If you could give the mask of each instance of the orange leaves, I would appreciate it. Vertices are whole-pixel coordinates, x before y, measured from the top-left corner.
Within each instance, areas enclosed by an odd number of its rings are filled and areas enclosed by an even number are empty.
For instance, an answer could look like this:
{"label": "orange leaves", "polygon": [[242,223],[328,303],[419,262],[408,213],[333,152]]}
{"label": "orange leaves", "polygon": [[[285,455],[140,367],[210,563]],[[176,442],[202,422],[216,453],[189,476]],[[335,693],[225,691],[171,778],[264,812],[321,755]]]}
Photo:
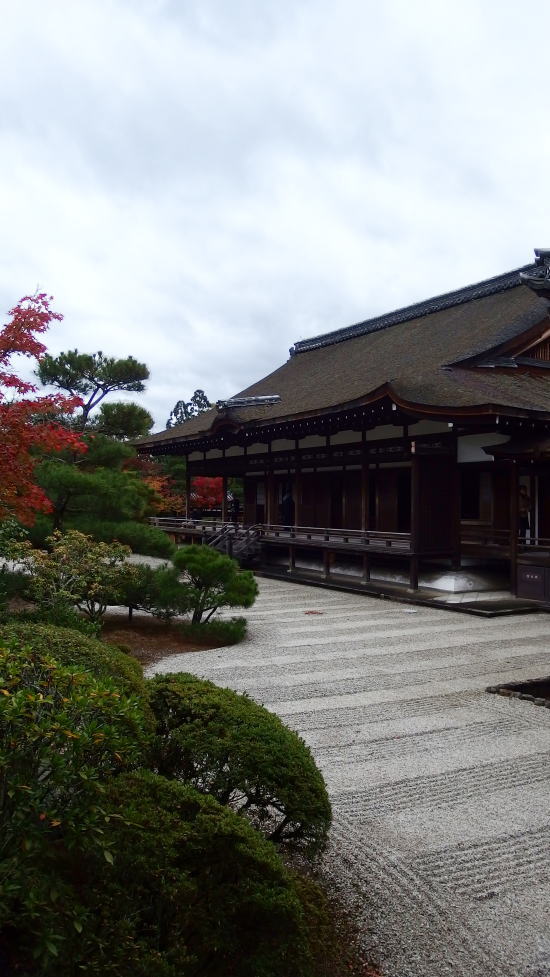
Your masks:
{"label": "orange leaves", "polygon": [[[0,437],[2,445],[0,456],[0,518],[11,515],[31,525],[37,512],[50,510],[51,506],[45,494],[34,482],[34,468],[38,458],[37,451],[58,452],[62,450],[85,451],[86,447],[75,434],[60,423],[62,416],[72,413],[81,403],[80,398],[56,395],[45,397],[32,397],[36,390],[34,385],[21,379],[10,367],[11,358],[15,355],[40,358],[47,348],[35,337],[47,329],[52,320],[60,320],[63,316],[50,310],[50,299],[45,293],[24,297],[10,312],[11,318],[0,331]],[[19,400],[10,399],[14,394],[19,395]],[[2,388],[10,394],[8,398]]]}

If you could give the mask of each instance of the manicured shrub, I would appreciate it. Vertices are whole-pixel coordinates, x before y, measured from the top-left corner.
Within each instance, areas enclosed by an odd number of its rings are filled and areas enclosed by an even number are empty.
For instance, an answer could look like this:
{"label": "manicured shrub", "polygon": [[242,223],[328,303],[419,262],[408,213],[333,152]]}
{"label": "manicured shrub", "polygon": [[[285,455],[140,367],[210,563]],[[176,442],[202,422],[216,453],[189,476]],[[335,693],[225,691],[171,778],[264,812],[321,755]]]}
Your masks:
{"label": "manicured shrub", "polygon": [[233,617],[229,619],[212,619],[206,623],[196,624],[185,622],[178,625],[178,629],[185,638],[199,642],[209,642],[214,641],[226,645],[233,645],[243,640],[246,635],[247,625],[246,619],[242,617]]}
{"label": "manicured shrub", "polygon": [[109,605],[118,603],[120,590],[126,578],[132,575],[133,569],[126,561],[130,549],[117,543],[96,542],[90,537],[71,529],[63,534],[57,530],[46,541],[50,548],[48,552],[28,549],[25,562],[31,577],[31,593],[41,608],[53,609],[76,606],[93,621],[99,621]]}
{"label": "manicured shrub", "polygon": [[24,598],[28,597],[29,583],[29,579],[28,575],[19,571],[6,570],[0,571],[0,603],[6,603],[16,597]]}
{"label": "manicured shrub", "polygon": [[176,616],[184,614],[189,610],[189,599],[186,589],[181,584],[178,571],[173,567],[157,568],[152,576],[146,603],[144,607],[155,617],[168,622]]}
{"label": "manicured shrub", "polygon": [[99,679],[108,679],[116,682],[122,692],[127,695],[139,696],[148,716],[147,693],[141,667],[137,661],[115,648],[75,631],[50,625],[11,620],[0,626],[0,639],[4,641],[17,641],[31,646],[35,652],[42,654],[50,654],[59,664],[89,672]]}
{"label": "manicured shrub", "polygon": [[192,783],[199,790],[213,795],[219,801],[244,814],[273,841],[297,844],[313,852],[324,844],[331,818],[331,811],[324,782],[309,749],[300,737],[284,725],[277,717],[247,697],[184,673],[155,676],[149,683],[151,706],[156,717],[158,734],[155,758],[160,774]]}
{"label": "manicured shrub", "polygon": [[[104,803],[121,815],[105,825],[105,836],[114,854],[114,866],[108,866],[99,858],[87,859],[88,874],[83,894],[90,922],[80,940],[72,939],[71,960],[74,970],[65,969],[62,960],[53,977],[69,977],[85,964],[87,974],[113,974],[131,977],[238,977],[306,977],[310,972],[302,908],[293,882],[274,849],[240,817],[189,787],[146,772],[118,776],[110,786]],[[97,952],[102,944],[109,953]]]}
{"label": "manicured shrub", "polygon": [[43,514],[38,514],[32,526],[26,527],[29,541],[31,542],[32,546],[41,549],[46,548],[46,540],[51,534],[53,530],[53,520],[50,516]]}
{"label": "manicured shrub", "polygon": [[116,541],[129,547],[135,553],[156,557],[170,559],[175,549],[174,545],[166,533],[145,523],[140,523],[132,520],[122,521],[114,521],[95,519],[82,516],[69,521],[70,526],[93,537],[94,539],[108,543]]}
{"label": "manicured shrub", "polygon": [[112,862],[112,842],[105,833],[104,778],[138,764],[147,738],[139,702],[122,695],[114,682],[58,664],[48,653],[17,643],[0,645],[0,880],[0,931],[3,944],[30,947],[34,960],[33,973],[49,972],[49,963],[58,957],[68,932],[81,932],[87,919],[72,892],[66,864],[73,862],[75,853],[92,852],[107,863]]}
{"label": "manicured shrub", "polygon": [[251,607],[259,591],[252,572],[240,570],[237,562],[209,547],[192,545],[179,548],[173,557],[173,564],[182,575],[192,615],[192,623],[197,624],[208,621],[220,607]]}
{"label": "manicured shrub", "polygon": [[52,606],[38,606],[9,614],[5,618],[6,622],[27,624],[34,623],[49,625],[74,630],[90,638],[97,638],[101,632],[101,623],[85,617],[72,607],[64,604],[56,604]]}

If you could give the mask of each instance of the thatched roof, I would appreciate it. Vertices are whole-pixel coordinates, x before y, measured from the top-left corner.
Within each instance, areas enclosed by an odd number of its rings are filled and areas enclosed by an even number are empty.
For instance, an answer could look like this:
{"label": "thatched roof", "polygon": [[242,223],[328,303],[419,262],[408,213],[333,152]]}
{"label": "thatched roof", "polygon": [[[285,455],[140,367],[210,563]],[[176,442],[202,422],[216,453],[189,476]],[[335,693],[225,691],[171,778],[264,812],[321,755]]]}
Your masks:
{"label": "thatched roof", "polygon": [[534,267],[530,265],[488,280],[334,332],[296,343],[287,362],[263,379],[240,392],[238,396],[277,394],[282,398],[278,404],[217,411],[216,407],[183,424],[141,440],[139,450],[204,438],[223,422],[232,422],[236,427],[279,423],[366,402],[386,394],[406,409],[437,414],[439,408],[471,413],[493,409],[504,413],[527,412],[550,413],[550,379],[536,371],[491,369],[474,362],[486,351],[497,352],[550,326],[548,303],[520,281],[519,273]]}

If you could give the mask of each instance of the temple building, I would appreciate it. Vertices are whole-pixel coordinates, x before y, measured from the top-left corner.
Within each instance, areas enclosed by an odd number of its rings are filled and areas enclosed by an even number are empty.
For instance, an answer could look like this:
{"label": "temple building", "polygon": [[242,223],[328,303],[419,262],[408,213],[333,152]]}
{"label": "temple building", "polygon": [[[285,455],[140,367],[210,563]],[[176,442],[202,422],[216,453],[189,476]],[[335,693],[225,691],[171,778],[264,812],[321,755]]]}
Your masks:
{"label": "temple building", "polygon": [[283,365],[239,394],[183,424],[139,441],[140,453],[186,455],[189,477],[204,475],[243,478],[244,489],[243,523],[232,524],[224,495],[222,523],[209,528],[191,520],[164,520],[164,527],[182,538],[201,538],[218,544],[222,539],[246,556],[254,553],[264,571],[373,590],[386,579],[411,589],[437,587],[437,580],[456,581],[481,573],[501,588],[534,600],[550,601],[550,250],[537,250],[532,264],[336,331],[297,342]]}

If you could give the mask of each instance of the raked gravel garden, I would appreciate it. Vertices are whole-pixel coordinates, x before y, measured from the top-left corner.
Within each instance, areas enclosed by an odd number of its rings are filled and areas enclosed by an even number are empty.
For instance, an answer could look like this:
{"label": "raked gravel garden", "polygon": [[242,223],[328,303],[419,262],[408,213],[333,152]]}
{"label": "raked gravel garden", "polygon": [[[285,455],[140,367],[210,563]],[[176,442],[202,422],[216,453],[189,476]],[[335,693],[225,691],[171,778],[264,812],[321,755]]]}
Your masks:
{"label": "raked gravel garden", "polygon": [[273,711],[307,741],[326,779],[335,816],[324,871],[346,900],[360,928],[365,950],[386,977],[550,977],[550,710],[527,701],[488,694],[486,686],[544,676],[550,673],[548,614],[524,615],[487,619],[262,578],[257,602],[246,614],[249,624],[246,641],[234,646],[166,657],[150,667],[149,672],[189,671],[235,690],[244,691]]}

